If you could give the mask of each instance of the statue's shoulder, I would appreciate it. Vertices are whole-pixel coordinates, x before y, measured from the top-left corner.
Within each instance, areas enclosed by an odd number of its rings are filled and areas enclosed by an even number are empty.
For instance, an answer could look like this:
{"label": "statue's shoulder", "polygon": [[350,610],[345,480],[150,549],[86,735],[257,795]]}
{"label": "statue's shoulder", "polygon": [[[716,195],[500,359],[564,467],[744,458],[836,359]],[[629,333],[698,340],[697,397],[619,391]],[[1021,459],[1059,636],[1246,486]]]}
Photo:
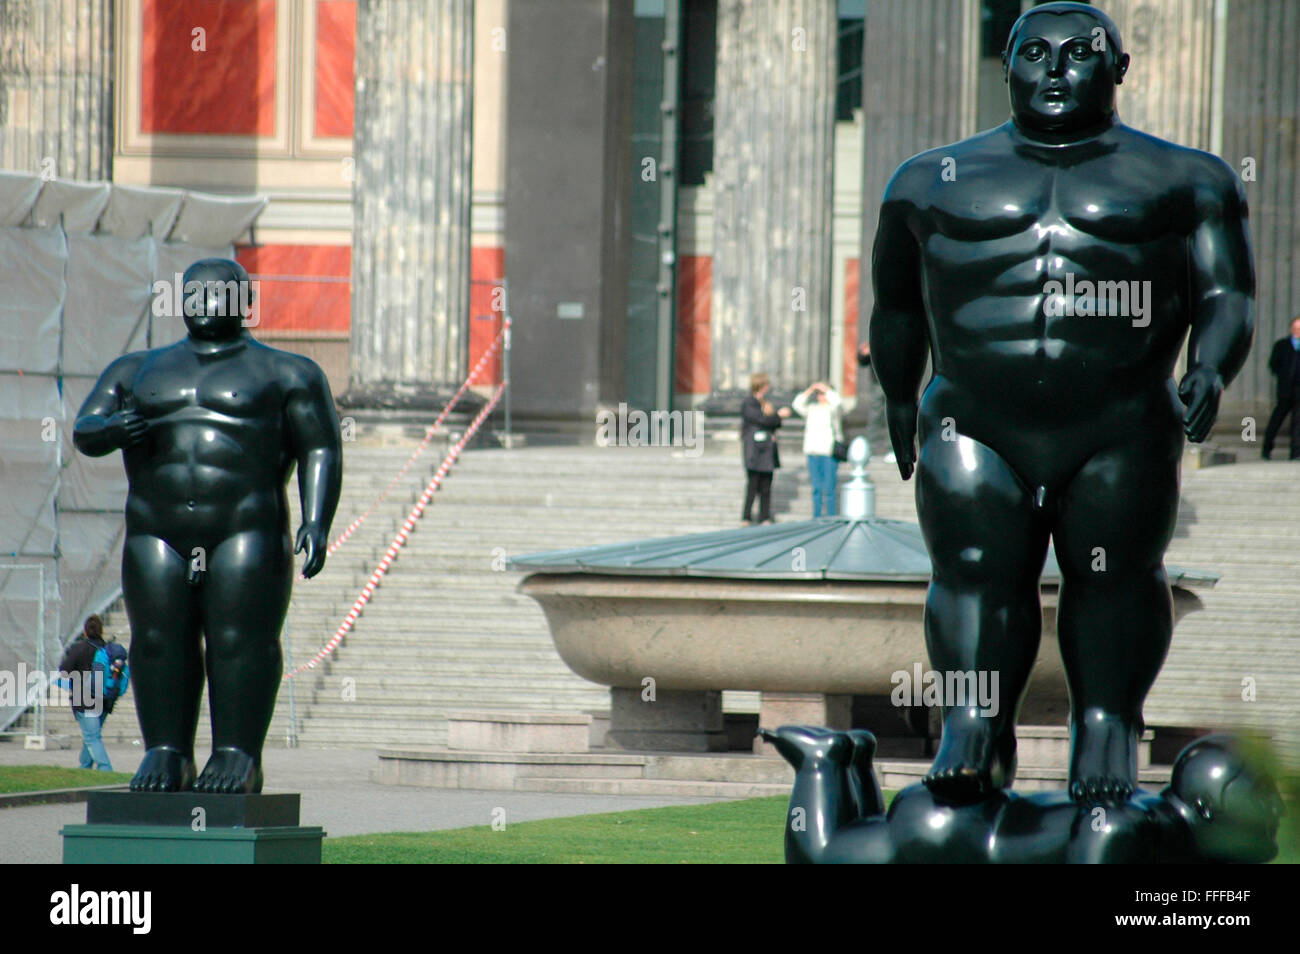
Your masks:
{"label": "statue's shoulder", "polygon": [[101,378],[117,381],[127,382],[133,378],[150,358],[167,349],[167,347],[155,349],[129,352],[118,357],[109,364],[102,373]]}
{"label": "statue's shoulder", "polygon": [[961,182],[963,173],[973,165],[990,161],[1004,163],[1011,147],[1005,124],[955,142],[929,149],[906,159],[896,170],[886,187],[883,201],[921,204],[936,182]]}
{"label": "statue's shoulder", "polygon": [[1235,193],[1240,185],[1240,180],[1235,170],[1220,157],[1204,150],[1179,144],[1121,124],[1113,133],[1119,143],[1121,156],[1133,162],[1138,156],[1153,169],[1159,171],[1160,179],[1173,187],[1191,185],[1221,193],[1225,191]]}
{"label": "statue's shoulder", "polygon": [[313,359],[304,355],[271,346],[259,341],[254,340],[254,345],[260,357],[273,365],[277,376],[291,387],[298,387],[316,385],[327,380],[324,371]]}

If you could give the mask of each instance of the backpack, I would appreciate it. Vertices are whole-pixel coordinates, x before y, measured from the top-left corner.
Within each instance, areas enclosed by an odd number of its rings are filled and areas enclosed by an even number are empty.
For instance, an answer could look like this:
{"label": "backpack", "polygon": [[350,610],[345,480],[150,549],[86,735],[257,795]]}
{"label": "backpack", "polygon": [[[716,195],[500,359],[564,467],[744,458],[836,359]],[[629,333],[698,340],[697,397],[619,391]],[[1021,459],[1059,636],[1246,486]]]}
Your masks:
{"label": "backpack", "polygon": [[98,679],[102,673],[104,694],[103,698],[104,709],[106,713],[111,712],[115,702],[127,689],[129,681],[128,651],[117,642],[109,642],[102,648],[97,648],[93,657],[92,670],[98,685]]}

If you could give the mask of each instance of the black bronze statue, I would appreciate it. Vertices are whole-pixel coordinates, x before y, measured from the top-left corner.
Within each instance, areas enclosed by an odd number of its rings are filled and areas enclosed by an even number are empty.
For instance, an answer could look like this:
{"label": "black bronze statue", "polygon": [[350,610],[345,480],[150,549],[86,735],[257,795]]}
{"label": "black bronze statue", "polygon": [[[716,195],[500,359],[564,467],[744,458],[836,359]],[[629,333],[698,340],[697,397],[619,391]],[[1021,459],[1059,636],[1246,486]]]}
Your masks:
{"label": "black bronze statue", "polygon": [[977,802],[948,803],[925,785],[913,785],[898,793],[886,814],[871,764],[876,739],[867,731],[838,732],[822,728],[787,726],[761,733],[797,769],[784,838],[788,863],[1122,863],[1263,862],[1274,858],[1283,802],[1269,777],[1253,772],[1228,736],[1210,736],[1194,741],[1176,759],[1170,784],[1159,796],[1140,790],[1123,800],[1094,804],[1080,803],[1062,791],[1023,796],[1000,790]]}
{"label": "black bronze statue", "polygon": [[[257,343],[243,326],[252,291],[248,274],[235,261],[208,259],[193,264],[184,274],[185,321],[189,336],[172,346],[124,355],[105,369],[77,416],[74,439],[80,452],[99,457],[122,448],[129,487],[121,580],[132,634],[130,659],[146,753],[130,787],[137,791],[260,792],[262,784],[261,753],[283,671],[279,638],[294,575],[293,553],[305,551],[304,576],[311,577],[322,569],[342,478],[340,427],[327,380],[314,361]],[[195,779],[194,738],[206,667],[214,750],[203,772]],[[295,540],[291,538],[285,485],[296,463],[303,521]]]}
{"label": "black bronze statue", "polygon": [[[1050,537],[1062,572],[1057,628],[1072,701],[1069,794],[1077,801],[1128,805],[1135,790],[1143,702],[1165,658],[1172,631],[1172,600],[1162,558],[1175,526],[1183,440],[1204,441],[1215,419],[1222,390],[1242,366],[1252,338],[1254,281],[1244,190],[1233,170],[1216,156],[1163,141],[1123,126],[1115,112],[1115,93],[1130,62],[1113,21],[1093,6],[1055,2],[1028,10],[1013,26],[1003,57],[1012,120],[965,140],[915,156],[900,166],[884,192],[873,256],[875,306],[870,325],[870,353],[886,398],[891,441],[904,480],[916,469],[918,515],[934,568],[924,622],[931,666],[940,672],[996,671],[1004,694],[996,716],[948,702],[940,750],[925,781],[935,798],[994,808],[1015,774],[1015,719],[1040,640],[1039,578]],[[1174,368],[1189,328],[1188,370],[1175,385]],[[928,355],[934,373],[917,403]]]}

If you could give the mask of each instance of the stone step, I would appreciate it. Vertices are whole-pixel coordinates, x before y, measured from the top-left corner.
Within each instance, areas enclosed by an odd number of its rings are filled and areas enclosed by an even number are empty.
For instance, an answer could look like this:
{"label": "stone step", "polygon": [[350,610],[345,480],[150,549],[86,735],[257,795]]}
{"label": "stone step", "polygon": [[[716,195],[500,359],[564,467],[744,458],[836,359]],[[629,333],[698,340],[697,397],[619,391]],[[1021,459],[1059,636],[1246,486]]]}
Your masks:
{"label": "stone step", "polygon": [[515,791],[599,795],[641,795],[743,799],[770,796],[789,796],[791,784],[673,780],[659,779],[562,778],[522,777],[517,779],[514,787]]}

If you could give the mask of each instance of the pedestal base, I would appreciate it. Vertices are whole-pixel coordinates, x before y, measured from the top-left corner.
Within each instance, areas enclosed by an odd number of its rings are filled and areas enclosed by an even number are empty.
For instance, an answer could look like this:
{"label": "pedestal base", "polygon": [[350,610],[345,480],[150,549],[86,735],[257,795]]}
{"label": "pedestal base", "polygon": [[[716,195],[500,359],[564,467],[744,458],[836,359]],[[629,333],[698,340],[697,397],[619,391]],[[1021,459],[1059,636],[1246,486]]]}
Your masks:
{"label": "pedestal base", "polygon": [[171,793],[96,792],[87,797],[87,824],[63,827],[63,863],[162,864],[320,864],[324,830],[319,826],[299,826],[299,794],[245,795],[207,795],[191,792]]}
{"label": "pedestal base", "polygon": [[605,738],[606,748],[640,751],[685,752],[725,752],[728,748],[720,691],[658,690],[652,702],[644,699],[641,690],[613,687],[611,691],[610,727]]}

